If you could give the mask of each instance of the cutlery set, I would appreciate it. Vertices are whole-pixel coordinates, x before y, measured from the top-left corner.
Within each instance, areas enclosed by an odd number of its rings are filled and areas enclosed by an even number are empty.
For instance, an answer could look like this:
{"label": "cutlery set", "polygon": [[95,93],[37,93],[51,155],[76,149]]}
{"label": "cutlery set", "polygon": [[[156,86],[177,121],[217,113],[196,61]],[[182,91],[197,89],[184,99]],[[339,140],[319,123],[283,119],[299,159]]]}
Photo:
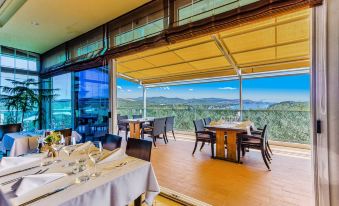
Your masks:
{"label": "cutlery set", "polygon": [[[16,178],[15,178],[4,182],[0,184],[2,186],[4,186],[10,184],[14,182],[16,182],[24,177],[24,176]],[[31,175],[42,174],[46,172],[48,169],[49,171],[49,168],[45,168],[47,169],[41,170],[41,169],[38,171],[34,173],[30,174]]]}

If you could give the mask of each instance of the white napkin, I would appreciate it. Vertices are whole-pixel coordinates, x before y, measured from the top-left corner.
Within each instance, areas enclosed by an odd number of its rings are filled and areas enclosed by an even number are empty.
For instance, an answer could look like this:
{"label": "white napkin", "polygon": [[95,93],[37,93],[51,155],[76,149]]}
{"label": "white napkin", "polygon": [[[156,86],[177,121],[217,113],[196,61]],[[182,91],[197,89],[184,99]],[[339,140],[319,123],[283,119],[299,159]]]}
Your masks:
{"label": "white napkin", "polygon": [[15,193],[18,196],[20,196],[26,193],[44,185],[52,182],[65,176],[67,175],[63,173],[47,173],[49,174],[44,174],[32,175],[24,176],[22,181],[18,187]]}
{"label": "white napkin", "polygon": [[102,164],[117,160],[121,159],[126,156],[126,155],[122,149],[121,148],[117,148],[119,149],[113,150],[112,154],[107,157],[99,162],[98,164]]}
{"label": "white napkin", "polygon": [[3,157],[0,164],[0,172],[7,169],[19,166],[26,164],[28,164],[39,161],[39,158],[35,157]]}
{"label": "white napkin", "polygon": [[247,133],[247,135],[251,135],[251,133],[250,126],[248,126],[246,127]]}
{"label": "white napkin", "polygon": [[256,131],[257,129],[254,124],[255,123],[251,122],[251,127],[254,128],[252,129]]}
{"label": "white napkin", "polygon": [[74,152],[77,152],[89,149],[91,146],[94,146],[92,142],[90,141],[87,142],[82,144],[76,148]]}

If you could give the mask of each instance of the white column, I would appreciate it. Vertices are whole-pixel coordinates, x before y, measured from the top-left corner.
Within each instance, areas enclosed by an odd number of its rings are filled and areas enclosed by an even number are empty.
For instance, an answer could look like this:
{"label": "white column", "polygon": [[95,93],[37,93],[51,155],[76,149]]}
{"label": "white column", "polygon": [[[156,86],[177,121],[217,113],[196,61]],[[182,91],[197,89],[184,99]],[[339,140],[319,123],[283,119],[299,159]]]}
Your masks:
{"label": "white column", "polygon": [[244,120],[243,119],[243,93],[242,91],[243,87],[242,76],[240,71],[239,80],[239,104],[240,108],[239,106],[240,110],[240,121]]}
{"label": "white column", "polygon": [[118,130],[117,123],[117,61],[114,59],[110,59],[108,63],[109,68],[110,84],[110,107],[111,117],[109,120],[109,133],[113,134],[117,134],[117,128]]}
{"label": "white column", "polygon": [[147,116],[147,90],[145,86],[143,86],[143,117],[146,118]]}

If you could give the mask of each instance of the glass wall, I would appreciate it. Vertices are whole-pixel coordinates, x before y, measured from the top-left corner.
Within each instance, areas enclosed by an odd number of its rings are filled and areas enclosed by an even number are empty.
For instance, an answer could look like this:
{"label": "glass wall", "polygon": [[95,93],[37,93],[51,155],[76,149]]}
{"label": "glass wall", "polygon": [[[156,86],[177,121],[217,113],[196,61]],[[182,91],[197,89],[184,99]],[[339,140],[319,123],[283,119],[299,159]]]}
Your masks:
{"label": "glass wall", "polygon": [[[38,74],[39,70],[39,55],[25,51],[15,49],[2,46],[0,46],[0,86],[3,87],[12,87],[16,86],[12,82],[12,80],[23,82],[29,79],[33,79],[37,83],[39,80]],[[15,122],[22,123],[24,129],[32,129],[38,127],[37,116],[38,110],[38,106],[34,104],[33,108],[23,114],[20,109],[15,109],[14,110],[15,106],[8,109],[6,100],[5,101],[0,102],[0,124],[17,123]],[[11,96],[12,94],[4,92],[1,88],[0,90],[0,94],[3,95]],[[34,84],[29,86],[33,89],[37,89],[38,85]]]}
{"label": "glass wall", "polygon": [[51,120],[50,125],[47,125],[48,128],[55,129],[64,128],[68,128],[72,127],[72,105],[71,101],[72,97],[72,88],[71,90],[72,82],[71,77],[72,77],[71,73],[61,75],[52,77],[52,87],[54,90],[55,97],[53,101],[51,103],[51,115],[52,119]]}
{"label": "glass wall", "polygon": [[125,80],[126,79],[118,78],[117,83],[117,87],[118,105],[117,111],[118,109],[118,114],[123,115],[128,115],[131,119],[133,115],[139,115],[143,114],[143,88],[138,83]]}
{"label": "glass wall", "polygon": [[109,98],[109,78],[108,71],[107,67],[100,67],[75,73],[74,88],[75,93],[74,97],[75,111],[75,128],[81,133],[87,137],[93,137],[102,135],[108,132],[108,127]]}

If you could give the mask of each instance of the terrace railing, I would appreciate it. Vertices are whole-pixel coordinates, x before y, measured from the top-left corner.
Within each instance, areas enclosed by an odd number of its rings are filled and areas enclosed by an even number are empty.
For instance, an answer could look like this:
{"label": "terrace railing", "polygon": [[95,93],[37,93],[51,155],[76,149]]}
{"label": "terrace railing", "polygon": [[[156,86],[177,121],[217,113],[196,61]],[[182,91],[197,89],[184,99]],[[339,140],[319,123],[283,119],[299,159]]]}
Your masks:
{"label": "terrace railing", "polygon": [[[243,119],[253,121],[258,128],[262,127],[266,124],[269,124],[269,136],[270,140],[293,143],[310,144],[310,111],[293,111],[271,110],[243,110]],[[147,116],[152,117],[175,116],[175,129],[181,131],[194,131],[193,120],[201,118],[210,117],[215,120],[219,120],[223,117],[227,118],[236,116],[239,110],[213,109],[201,109],[193,107],[188,108],[169,108],[149,107],[147,110]],[[119,107],[118,112],[125,115],[140,114],[142,110],[142,107],[138,108],[127,108]]]}

